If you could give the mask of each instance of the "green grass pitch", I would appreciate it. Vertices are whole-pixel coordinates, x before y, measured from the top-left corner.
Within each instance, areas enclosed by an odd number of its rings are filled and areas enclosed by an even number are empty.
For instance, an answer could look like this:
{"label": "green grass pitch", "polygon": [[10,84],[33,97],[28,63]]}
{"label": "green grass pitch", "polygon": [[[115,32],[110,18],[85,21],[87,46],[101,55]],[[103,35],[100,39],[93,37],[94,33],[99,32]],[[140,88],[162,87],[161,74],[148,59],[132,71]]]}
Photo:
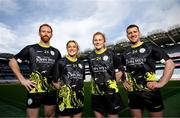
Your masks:
{"label": "green grass pitch", "polygon": [[[0,117],[25,117],[26,111],[25,101],[26,97],[26,91],[24,87],[18,84],[0,84]],[[164,117],[180,117],[180,81],[170,81],[166,86],[161,89],[161,91],[163,98],[165,107],[164,112]],[[85,82],[85,106],[83,114],[83,117],[92,117],[94,116],[92,111],[91,108],[91,103],[90,98],[91,100],[90,93],[90,84],[89,82]],[[122,117],[131,117],[127,103],[127,94],[123,88],[122,85],[119,85],[119,89],[122,97],[125,104],[126,108],[119,113],[119,116]],[[40,116],[43,116],[43,109],[41,108],[40,112]],[[145,112],[145,116],[149,115],[147,114],[149,113]]]}

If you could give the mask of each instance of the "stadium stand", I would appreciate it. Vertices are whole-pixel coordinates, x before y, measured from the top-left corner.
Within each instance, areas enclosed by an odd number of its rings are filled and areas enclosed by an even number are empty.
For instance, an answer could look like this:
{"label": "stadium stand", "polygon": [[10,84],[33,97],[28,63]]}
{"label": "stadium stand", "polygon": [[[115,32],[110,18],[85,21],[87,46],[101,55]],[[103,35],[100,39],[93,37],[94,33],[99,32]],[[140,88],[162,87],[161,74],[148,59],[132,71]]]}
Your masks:
{"label": "stadium stand", "polygon": [[[0,83],[5,83],[18,82],[15,78],[15,76],[12,71],[8,65],[9,61],[9,59],[13,57],[13,54],[5,53],[0,53]],[[29,73],[29,68],[27,64],[29,63],[27,62],[20,64],[20,67],[22,72],[25,77],[28,77]]]}

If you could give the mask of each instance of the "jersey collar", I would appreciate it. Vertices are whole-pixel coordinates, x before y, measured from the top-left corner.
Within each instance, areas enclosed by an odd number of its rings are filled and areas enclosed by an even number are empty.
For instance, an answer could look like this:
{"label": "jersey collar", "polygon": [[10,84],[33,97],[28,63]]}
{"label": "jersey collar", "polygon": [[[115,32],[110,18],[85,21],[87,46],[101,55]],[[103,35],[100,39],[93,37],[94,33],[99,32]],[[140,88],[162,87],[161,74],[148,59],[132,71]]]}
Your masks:
{"label": "jersey collar", "polygon": [[40,43],[38,43],[38,45],[44,48],[49,48],[51,46],[44,45]]}
{"label": "jersey collar", "polygon": [[78,61],[77,60],[77,58],[73,58],[68,55],[66,55],[66,57],[69,61],[74,62]]}
{"label": "jersey collar", "polygon": [[140,46],[145,42],[139,42],[136,44],[131,46],[131,48],[135,48]]}
{"label": "jersey collar", "polygon": [[96,55],[97,54],[101,54],[104,53],[107,49],[108,48],[104,48],[104,49],[99,51],[95,50]]}

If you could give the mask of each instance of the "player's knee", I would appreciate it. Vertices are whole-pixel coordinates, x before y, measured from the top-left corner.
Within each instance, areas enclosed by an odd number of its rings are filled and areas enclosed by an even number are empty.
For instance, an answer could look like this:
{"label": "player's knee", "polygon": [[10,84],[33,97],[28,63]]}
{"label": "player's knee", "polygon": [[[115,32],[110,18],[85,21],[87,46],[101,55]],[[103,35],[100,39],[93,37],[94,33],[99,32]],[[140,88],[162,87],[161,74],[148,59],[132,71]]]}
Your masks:
{"label": "player's knee", "polygon": [[45,117],[52,118],[54,117],[55,113],[53,112],[45,112]]}

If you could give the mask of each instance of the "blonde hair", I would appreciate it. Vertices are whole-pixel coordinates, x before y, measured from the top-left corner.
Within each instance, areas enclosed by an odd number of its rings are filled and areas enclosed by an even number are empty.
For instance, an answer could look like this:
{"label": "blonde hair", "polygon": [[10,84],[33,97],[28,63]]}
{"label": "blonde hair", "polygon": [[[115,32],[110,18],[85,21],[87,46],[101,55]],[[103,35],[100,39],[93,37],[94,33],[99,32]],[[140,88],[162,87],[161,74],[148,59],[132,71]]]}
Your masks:
{"label": "blonde hair", "polygon": [[77,46],[77,48],[79,52],[79,47],[78,43],[74,40],[69,40],[66,45],[66,50],[68,48],[68,44],[72,42],[76,44],[75,45]]}
{"label": "blonde hair", "polygon": [[76,56],[78,59],[79,55],[79,47],[78,43],[74,40],[69,40],[66,45],[66,50],[68,48],[68,44],[72,42],[73,43],[77,46],[77,52]]}

